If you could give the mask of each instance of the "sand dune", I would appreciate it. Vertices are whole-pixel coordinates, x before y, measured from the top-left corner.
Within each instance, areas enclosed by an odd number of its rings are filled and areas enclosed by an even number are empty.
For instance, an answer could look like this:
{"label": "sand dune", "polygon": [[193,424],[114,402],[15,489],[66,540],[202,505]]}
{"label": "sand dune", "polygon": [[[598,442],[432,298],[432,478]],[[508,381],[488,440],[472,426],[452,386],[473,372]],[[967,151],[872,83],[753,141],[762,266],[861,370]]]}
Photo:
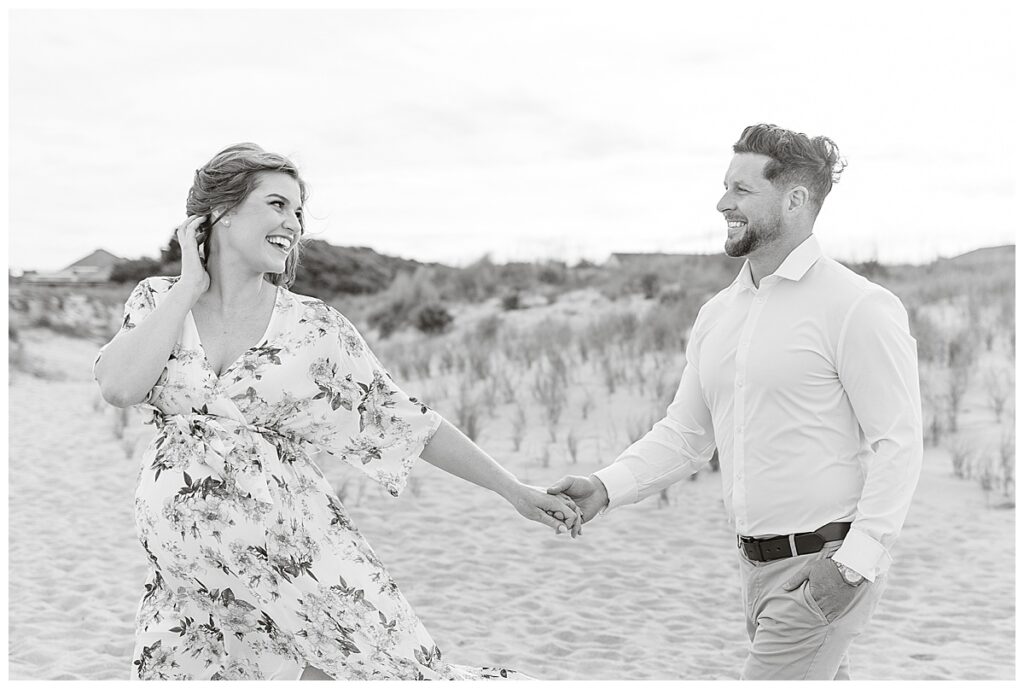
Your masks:
{"label": "sand dune", "polygon": [[[542,679],[737,679],[746,648],[734,538],[724,516],[717,477],[708,473],[676,485],[668,505],[653,499],[598,519],[575,541],[520,519],[501,499],[422,463],[409,490],[397,501],[338,466],[324,467],[336,487],[344,486],[351,513],[452,662],[511,666]],[[135,608],[142,592],[146,558],[135,538],[131,509],[139,447],[150,431],[132,413],[120,439],[118,412],[100,403],[89,370],[95,346],[39,331],[22,333],[26,349],[55,372],[51,381],[13,372],[10,393],[10,679],[123,680],[129,676]],[[888,588],[872,625],[852,649],[857,679],[1014,679],[1014,511],[989,507],[977,484],[951,477],[949,457],[929,449],[917,495],[898,548]],[[566,473],[588,473],[613,457],[582,456],[578,465],[557,457],[542,469],[528,438],[521,453],[513,453],[500,424],[492,424],[480,443],[523,479],[541,485]]]}

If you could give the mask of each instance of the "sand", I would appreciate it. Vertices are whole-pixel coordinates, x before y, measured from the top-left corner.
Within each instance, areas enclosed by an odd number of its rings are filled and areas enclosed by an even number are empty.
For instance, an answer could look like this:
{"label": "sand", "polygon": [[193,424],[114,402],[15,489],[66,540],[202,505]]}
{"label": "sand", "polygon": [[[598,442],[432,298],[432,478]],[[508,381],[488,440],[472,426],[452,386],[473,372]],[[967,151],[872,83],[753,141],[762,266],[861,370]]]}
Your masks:
{"label": "sand", "polygon": [[[407,492],[397,501],[342,467],[324,466],[361,528],[451,662],[508,666],[547,680],[737,679],[746,649],[734,536],[724,517],[717,475],[706,473],[673,486],[668,503],[654,499],[605,515],[586,527],[582,538],[573,540],[521,519],[501,498],[421,463]],[[125,415],[102,403],[89,371],[96,345],[42,331],[24,331],[25,350],[49,378],[10,372],[10,544],[9,675],[11,679],[124,680],[130,673],[134,613],[143,589],[146,559],[135,537],[131,505],[140,450],[152,431],[133,412]],[[895,554],[890,583],[868,630],[853,644],[852,659],[855,679],[1014,679],[1014,510],[995,508],[975,482],[953,478],[947,451],[929,448],[917,495]],[[587,474],[613,459],[617,449],[595,431],[584,437],[577,465],[564,452],[551,454],[546,467],[537,459],[546,431],[533,428],[519,453],[512,452],[507,422],[497,418],[486,425],[478,442],[525,481],[543,485],[567,473]],[[964,426],[991,435],[977,399],[964,415]],[[609,420],[598,407],[589,421],[595,429]]]}

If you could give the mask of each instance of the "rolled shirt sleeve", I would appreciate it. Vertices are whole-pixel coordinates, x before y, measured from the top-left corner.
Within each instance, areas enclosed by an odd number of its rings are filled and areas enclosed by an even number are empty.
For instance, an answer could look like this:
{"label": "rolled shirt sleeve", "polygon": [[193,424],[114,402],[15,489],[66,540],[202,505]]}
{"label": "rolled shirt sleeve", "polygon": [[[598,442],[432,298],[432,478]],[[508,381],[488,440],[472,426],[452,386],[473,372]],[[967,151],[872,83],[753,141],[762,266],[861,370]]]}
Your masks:
{"label": "rolled shirt sleeve", "polygon": [[892,293],[880,288],[869,292],[852,307],[840,333],[837,360],[838,375],[871,451],[864,458],[865,481],[849,534],[832,559],[850,567],[872,581],[891,564],[890,550],[903,525],[920,475],[923,453],[922,418],[916,342],[910,334],[906,309]]}

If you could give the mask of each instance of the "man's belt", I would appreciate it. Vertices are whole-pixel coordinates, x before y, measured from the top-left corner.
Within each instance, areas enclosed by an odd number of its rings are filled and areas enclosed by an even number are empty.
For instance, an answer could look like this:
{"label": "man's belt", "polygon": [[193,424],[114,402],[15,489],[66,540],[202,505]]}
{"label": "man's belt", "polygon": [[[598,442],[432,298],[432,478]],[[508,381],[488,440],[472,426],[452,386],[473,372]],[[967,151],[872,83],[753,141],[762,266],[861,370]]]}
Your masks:
{"label": "man's belt", "polygon": [[766,562],[801,555],[820,552],[826,542],[842,540],[850,529],[850,522],[832,522],[813,532],[801,533],[762,539],[742,536],[737,536],[738,546],[742,548],[747,558],[753,561]]}

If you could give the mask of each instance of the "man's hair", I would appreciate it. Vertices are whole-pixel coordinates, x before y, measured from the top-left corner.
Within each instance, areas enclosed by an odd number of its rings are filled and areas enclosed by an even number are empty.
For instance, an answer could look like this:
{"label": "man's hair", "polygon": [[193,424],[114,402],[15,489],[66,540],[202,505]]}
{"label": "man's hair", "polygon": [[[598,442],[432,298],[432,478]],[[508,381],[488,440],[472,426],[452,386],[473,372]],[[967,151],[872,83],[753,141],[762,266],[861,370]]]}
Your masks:
{"label": "man's hair", "polygon": [[804,134],[785,129],[772,124],[756,124],[745,128],[740,138],[733,146],[734,153],[753,153],[767,156],[772,159],[766,163],[762,173],[776,188],[788,187],[794,184],[802,184],[808,188],[810,200],[815,216],[834,183],[838,183],[841,174],[847,163],[840,155],[837,145],[829,138],[821,136],[811,138]]}

